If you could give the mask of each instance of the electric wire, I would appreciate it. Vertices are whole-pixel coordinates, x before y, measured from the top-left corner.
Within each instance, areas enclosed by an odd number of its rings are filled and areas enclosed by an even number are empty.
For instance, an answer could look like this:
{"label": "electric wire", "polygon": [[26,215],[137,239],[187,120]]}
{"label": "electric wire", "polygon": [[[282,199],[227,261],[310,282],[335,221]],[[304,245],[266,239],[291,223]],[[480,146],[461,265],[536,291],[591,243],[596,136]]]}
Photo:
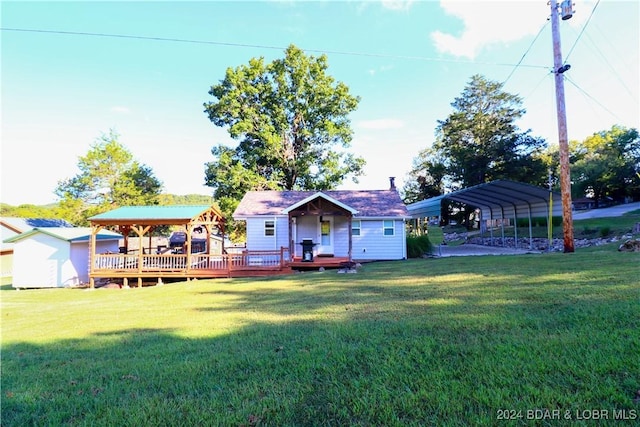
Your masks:
{"label": "electric wire", "polygon": [[535,43],[546,27],[549,21],[545,21],[545,22],[531,43],[522,56],[519,61],[514,67],[511,72],[505,80],[503,81],[502,86],[504,87],[509,80],[513,75],[517,69],[521,64],[525,58],[526,56],[530,51]]}
{"label": "electric wire", "polygon": [[529,93],[529,94],[524,97],[523,96],[523,101],[524,101],[533,95],[544,81],[548,79],[553,75],[553,71],[549,71],[548,73],[543,76]]}
{"label": "electric wire", "polygon": [[[0,27],[0,31],[23,32],[64,35],[94,37],[117,38],[181,43],[200,44],[233,47],[253,48],[275,50],[283,51],[286,47],[241,43],[224,42],[214,41],[150,36],[144,36],[124,34],[100,33],[37,29],[19,28],[10,28]],[[468,64],[502,66],[514,67],[514,64],[462,60],[458,59],[436,58],[419,56],[399,55],[346,51],[340,51],[320,49],[303,49],[304,51],[314,53],[381,58],[400,59]],[[547,68],[546,66],[540,65],[521,65],[519,66],[530,68]]]}
{"label": "electric wire", "polygon": [[[596,43],[593,42],[588,33],[585,36],[599,56],[602,61],[609,69],[624,88],[631,99],[637,102],[637,98],[633,94],[631,90],[627,85],[618,72],[612,65],[611,61],[608,61],[606,57],[598,47]],[[619,61],[618,63],[627,64],[623,61]],[[608,41],[606,38],[603,39]],[[612,44],[609,42],[610,46]]]}
{"label": "electric wire", "polygon": [[597,1],[592,10],[591,13],[588,18],[575,41],[568,53],[565,57],[564,62],[565,65],[566,63],[574,49],[581,38],[590,21],[594,14],[594,13],[600,2],[600,0],[597,0]]}
{"label": "electric wire", "polygon": [[574,82],[568,75],[564,75],[565,79],[575,87],[585,96],[590,99],[610,114],[617,120],[621,122],[623,121],[614,113],[596,99],[589,94]]}

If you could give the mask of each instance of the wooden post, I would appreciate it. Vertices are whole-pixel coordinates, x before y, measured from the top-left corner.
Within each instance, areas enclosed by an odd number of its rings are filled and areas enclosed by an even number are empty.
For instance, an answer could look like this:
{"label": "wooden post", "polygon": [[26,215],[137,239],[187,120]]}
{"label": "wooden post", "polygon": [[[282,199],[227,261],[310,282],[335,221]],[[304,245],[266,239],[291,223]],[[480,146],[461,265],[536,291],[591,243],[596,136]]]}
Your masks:
{"label": "wooden post", "polygon": [[96,235],[99,229],[96,225],[92,225],[91,230],[90,242],[89,253],[89,276],[90,288],[93,289],[95,285],[95,283],[93,275],[95,267],[94,266],[95,261],[96,243]]}
{"label": "wooden post", "polygon": [[353,247],[352,238],[352,219],[353,215],[349,213],[348,216],[348,258],[350,263],[352,260],[352,251]]}
{"label": "wooden post", "polygon": [[557,115],[559,139],[561,196],[563,212],[564,253],[574,252],[574,243],[572,213],[571,190],[568,141],[566,117],[563,73],[566,69],[562,63],[557,0],[550,0],[554,59],[554,70],[556,94]]}
{"label": "wooden post", "polygon": [[284,266],[284,253],[285,247],[281,247],[280,250],[280,257],[279,266],[279,270],[282,270]]}

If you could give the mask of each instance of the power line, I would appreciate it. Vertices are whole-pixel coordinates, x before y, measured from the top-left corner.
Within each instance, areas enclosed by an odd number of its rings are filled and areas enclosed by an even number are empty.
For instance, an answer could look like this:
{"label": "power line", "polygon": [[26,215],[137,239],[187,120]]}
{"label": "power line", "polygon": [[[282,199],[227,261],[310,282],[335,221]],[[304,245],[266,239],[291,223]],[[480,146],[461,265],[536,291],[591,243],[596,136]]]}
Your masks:
{"label": "power line", "polygon": [[540,35],[545,28],[549,21],[545,21],[545,22],[525,52],[522,56],[520,60],[514,67],[509,75],[502,84],[503,88],[515,72],[517,68],[521,65],[526,56],[530,51]]}
{"label": "power line", "polygon": [[570,56],[577,44],[584,32],[591,19],[593,16],[596,9],[600,2],[600,0],[598,0],[594,6],[587,20],[581,30],[581,31],[578,36],[573,45],[566,56],[565,57],[564,62],[566,65],[566,62]]}
{"label": "power line", "polygon": [[[234,47],[266,49],[283,51],[287,47],[252,44],[199,40],[175,38],[121,34],[82,32],[69,31],[0,27],[0,31],[24,32],[63,35],[94,37],[116,38],[129,39],[183,43],[211,45]],[[418,56],[382,54],[363,52],[326,50],[322,49],[302,49],[308,52],[327,54],[384,58],[413,60],[470,64],[482,65],[505,66],[513,67],[515,64],[470,61],[455,59],[437,58]],[[517,66],[532,68],[547,68],[546,66],[538,65],[518,65]]]}
{"label": "power line", "polygon": [[580,87],[572,80],[570,79],[568,75],[565,74],[564,77],[585,96],[593,101],[610,114],[618,121],[622,121],[617,115],[606,107]]}

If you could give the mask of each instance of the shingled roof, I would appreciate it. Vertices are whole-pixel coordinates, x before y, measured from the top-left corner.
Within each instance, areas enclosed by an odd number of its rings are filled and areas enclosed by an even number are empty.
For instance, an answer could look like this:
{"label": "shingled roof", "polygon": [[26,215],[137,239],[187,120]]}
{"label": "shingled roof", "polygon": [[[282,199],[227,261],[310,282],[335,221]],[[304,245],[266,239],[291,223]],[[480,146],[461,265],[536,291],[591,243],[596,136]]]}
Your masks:
{"label": "shingled roof", "polygon": [[393,190],[329,190],[320,192],[314,191],[253,191],[247,192],[234,212],[233,217],[239,219],[249,217],[267,215],[285,215],[285,210],[291,206],[315,194],[321,193],[357,211],[355,217],[396,217],[408,218],[409,214],[397,191]]}

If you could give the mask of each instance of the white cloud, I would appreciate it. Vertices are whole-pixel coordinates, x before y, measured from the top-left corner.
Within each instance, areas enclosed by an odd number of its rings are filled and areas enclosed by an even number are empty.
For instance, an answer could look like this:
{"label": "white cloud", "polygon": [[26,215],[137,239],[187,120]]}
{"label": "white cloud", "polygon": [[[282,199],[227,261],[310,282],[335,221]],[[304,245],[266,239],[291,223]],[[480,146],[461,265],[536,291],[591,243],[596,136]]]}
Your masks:
{"label": "white cloud", "polygon": [[398,119],[377,119],[375,120],[366,120],[357,122],[356,126],[361,129],[374,130],[380,130],[399,129],[404,127],[404,122]]}
{"label": "white cloud", "polygon": [[110,108],[110,110],[111,112],[123,114],[128,114],[131,112],[129,108],[128,107],[120,106],[114,106]]}
{"label": "white cloud", "polygon": [[382,6],[387,9],[394,10],[409,10],[411,6],[414,2],[414,0],[382,0]]}
{"label": "white cloud", "polygon": [[[438,51],[451,54],[460,57],[475,58],[485,46],[501,43],[509,43],[525,37],[537,34],[550,16],[550,8],[545,2],[523,1],[484,1],[478,2],[447,0],[440,0],[440,6],[445,12],[462,20],[464,27],[461,33],[457,35],[437,30],[431,33],[431,37]],[[583,2],[582,8],[585,12],[580,15],[576,14],[569,22],[573,26],[581,26],[592,8],[591,2]]]}

